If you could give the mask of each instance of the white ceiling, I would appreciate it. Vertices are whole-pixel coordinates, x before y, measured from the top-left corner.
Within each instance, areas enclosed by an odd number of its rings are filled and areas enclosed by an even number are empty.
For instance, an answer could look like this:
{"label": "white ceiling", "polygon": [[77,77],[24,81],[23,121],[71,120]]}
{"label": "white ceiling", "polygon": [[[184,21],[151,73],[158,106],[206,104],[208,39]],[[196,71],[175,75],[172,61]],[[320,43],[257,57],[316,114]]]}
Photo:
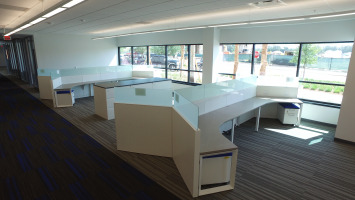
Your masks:
{"label": "white ceiling", "polygon": [[[261,9],[250,6],[247,3],[254,3],[260,0],[88,0],[84,2],[42,22],[18,33],[48,33],[69,34],[90,35],[94,37],[115,35],[125,33],[155,30],[186,27],[208,25],[269,19],[290,18],[344,12],[355,12],[355,0],[282,0],[287,5],[264,8]],[[0,0],[0,28],[6,28],[8,32],[46,11],[53,6],[69,0]]]}

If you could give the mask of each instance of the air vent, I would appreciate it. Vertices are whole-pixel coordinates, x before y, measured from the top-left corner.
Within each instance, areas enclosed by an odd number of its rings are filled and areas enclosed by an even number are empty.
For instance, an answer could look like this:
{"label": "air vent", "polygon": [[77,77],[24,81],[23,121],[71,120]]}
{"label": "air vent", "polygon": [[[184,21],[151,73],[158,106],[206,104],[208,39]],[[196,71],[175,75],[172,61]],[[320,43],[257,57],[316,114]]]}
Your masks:
{"label": "air vent", "polygon": [[264,0],[266,1],[261,1],[253,3],[252,3],[247,4],[253,7],[260,8],[267,8],[271,7],[284,6],[287,4],[280,0]]}

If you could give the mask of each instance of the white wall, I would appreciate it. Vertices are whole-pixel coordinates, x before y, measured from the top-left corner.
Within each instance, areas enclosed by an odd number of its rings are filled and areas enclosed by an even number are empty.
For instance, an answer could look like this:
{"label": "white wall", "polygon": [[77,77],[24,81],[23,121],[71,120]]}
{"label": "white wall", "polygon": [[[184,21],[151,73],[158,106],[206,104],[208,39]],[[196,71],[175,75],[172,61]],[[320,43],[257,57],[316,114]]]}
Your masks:
{"label": "white wall", "polygon": [[[225,29],[221,30],[220,37],[220,42],[223,43],[289,43],[293,42],[297,43],[302,42],[324,42],[353,41],[355,33],[355,19],[348,19],[350,20],[338,21],[327,21],[315,23],[301,23],[300,22],[292,24],[278,24],[266,26],[249,26],[240,27],[233,29]],[[311,22],[313,21],[307,20],[307,22]]]}
{"label": "white wall", "polygon": [[337,125],[338,122],[340,109],[338,108],[334,108],[321,106],[310,104],[304,104],[303,106],[302,117],[303,119],[307,119],[335,125]]}
{"label": "white wall", "polygon": [[343,96],[342,105],[340,112],[339,120],[337,128],[335,137],[341,139],[350,141],[355,142],[354,120],[355,112],[355,89],[354,91],[355,85],[355,45],[353,48],[351,61],[350,62],[347,79],[345,85],[346,85]]}
{"label": "white wall", "polygon": [[49,34],[34,34],[34,39],[38,64],[38,68],[51,68],[55,69],[81,67],[113,66],[118,64],[118,53],[117,44],[115,39],[96,40],[92,40],[90,36],[63,35]]}
{"label": "white wall", "polygon": [[203,42],[203,29],[198,29],[194,30],[188,30],[172,31],[166,32],[152,33],[140,35],[127,36],[123,37],[119,37],[117,38],[117,42],[118,46],[136,46],[159,45],[182,44],[202,44]]}

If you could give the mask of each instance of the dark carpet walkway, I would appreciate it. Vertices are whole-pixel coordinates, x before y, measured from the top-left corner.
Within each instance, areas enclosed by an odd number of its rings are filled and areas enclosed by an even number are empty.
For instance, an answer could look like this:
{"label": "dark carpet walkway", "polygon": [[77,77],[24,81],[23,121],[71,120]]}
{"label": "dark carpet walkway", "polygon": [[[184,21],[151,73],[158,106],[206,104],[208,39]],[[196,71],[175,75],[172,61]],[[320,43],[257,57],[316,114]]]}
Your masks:
{"label": "dark carpet walkway", "polygon": [[226,194],[227,198],[234,199],[273,199],[308,200],[312,199],[317,200],[321,199],[332,200],[355,200],[355,145],[341,142],[333,142],[336,127],[311,121],[303,120],[300,127],[296,127],[289,125],[283,125],[276,119],[269,119],[263,118],[260,122],[259,132],[254,132],[255,119],[249,121],[236,128],[235,143],[238,147],[238,157],[235,193]]}
{"label": "dark carpet walkway", "polygon": [[0,199],[129,199],[177,199],[176,197],[106,149],[94,140],[36,99],[0,74],[0,194]]}

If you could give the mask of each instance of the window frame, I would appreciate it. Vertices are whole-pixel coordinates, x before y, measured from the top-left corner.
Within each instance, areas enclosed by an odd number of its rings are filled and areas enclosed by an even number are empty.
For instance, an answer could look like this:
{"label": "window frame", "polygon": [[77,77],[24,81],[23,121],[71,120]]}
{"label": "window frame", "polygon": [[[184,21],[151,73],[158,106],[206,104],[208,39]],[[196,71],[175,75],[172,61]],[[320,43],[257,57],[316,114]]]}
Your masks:
{"label": "window frame", "polygon": [[176,71],[186,71],[187,73],[187,82],[184,81],[172,80],[172,82],[182,84],[197,86],[195,85],[202,85],[199,83],[190,82],[191,73],[197,72],[202,74],[203,77],[203,69],[200,71],[196,70],[192,70],[190,69],[191,63],[190,64],[191,49],[191,45],[199,45],[203,46],[203,44],[198,43],[196,44],[176,44],[156,45],[152,45],[132,46],[118,46],[118,64],[121,65],[120,52],[120,48],[125,48],[130,47],[131,51],[131,66],[136,65],[134,64],[133,51],[134,47],[145,47],[147,48],[146,53],[147,51],[147,64],[148,66],[150,62],[149,47],[154,46],[160,46],[165,47],[165,67],[157,67],[157,69],[160,69],[165,70],[165,78],[168,78],[168,69],[169,71],[168,64],[168,46],[180,46],[182,45],[187,46],[188,56],[187,60],[188,68],[189,69],[173,69]]}
{"label": "window frame", "polygon": [[[255,71],[254,61],[255,55],[255,45],[264,44],[270,44],[274,45],[281,44],[299,44],[299,54],[297,63],[296,68],[297,66],[296,73],[296,77],[299,77],[299,73],[301,64],[302,48],[304,44],[329,44],[346,43],[350,43],[355,44],[353,41],[339,41],[335,42],[300,42],[272,43],[220,43],[220,47],[222,45],[242,45],[244,44],[249,45],[253,45],[251,67],[251,75],[253,75]],[[299,98],[299,99],[310,104],[325,106],[327,107],[340,108],[341,104],[328,102],[318,101],[309,99]],[[309,83],[327,85],[339,86],[343,86],[345,89],[345,83],[343,84],[328,83],[318,82],[307,81],[299,80],[299,83]],[[235,74],[223,73],[219,73],[219,75],[225,75],[236,76]]]}

